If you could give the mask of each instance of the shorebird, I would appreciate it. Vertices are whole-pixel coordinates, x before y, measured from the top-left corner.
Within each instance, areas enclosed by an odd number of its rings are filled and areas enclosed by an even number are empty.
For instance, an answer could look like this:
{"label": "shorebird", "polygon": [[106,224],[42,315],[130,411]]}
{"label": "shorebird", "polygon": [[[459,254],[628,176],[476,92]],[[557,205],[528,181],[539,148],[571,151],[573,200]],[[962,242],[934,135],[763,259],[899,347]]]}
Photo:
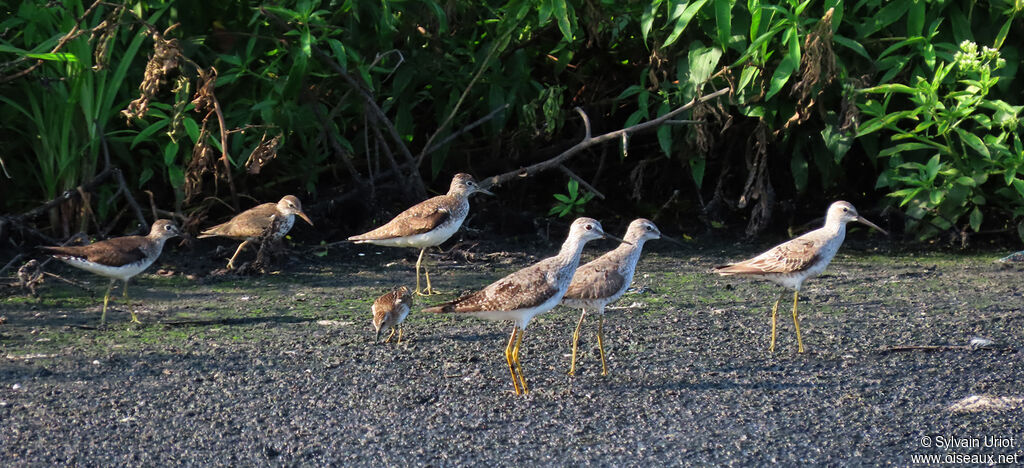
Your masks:
{"label": "shorebird", "polygon": [[646,219],[636,219],[630,224],[624,237],[624,241],[617,248],[578,268],[566,293],[562,300],[562,304],[574,308],[583,309],[573,336],[571,365],[568,375],[574,375],[578,341],[582,324],[588,312],[599,315],[597,338],[602,365],[602,375],[608,374],[603,345],[603,327],[605,306],[618,300],[630,286],[644,243],[649,240],[662,238],[661,232],[654,223]]}
{"label": "shorebird", "polygon": [[402,285],[376,299],[372,305],[373,323],[375,330],[375,342],[379,342],[381,329],[386,328],[390,329],[391,333],[384,342],[388,343],[398,329],[398,338],[396,344],[400,344],[402,337],[402,323],[409,313],[413,298],[408,287]]}
{"label": "shorebird", "polygon": [[[105,324],[105,317],[111,292],[117,280],[124,281],[123,296],[127,299],[127,284],[129,279],[148,268],[160,255],[165,242],[170,238],[180,235],[179,228],[170,220],[162,219],[154,222],[148,236],[126,236],[97,242],[82,246],[49,246],[41,248],[54,257],[70,265],[111,279],[105,295],[101,317],[101,324]],[[132,322],[140,323],[132,309]]]}
{"label": "shorebird", "polygon": [[429,313],[456,313],[488,320],[510,320],[514,322],[514,327],[504,354],[512,376],[514,388],[517,394],[526,393],[528,389],[519,359],[519,352],[525,329],[534,316],[547,312],[558,305],[568,288],[577,267],[582,249],[588,241],[601,238],[619,239],[604,232],[600,223],[592,218],[577,218],[571,225],[569,233],[558,254],[506,276],[478,291],[449,302],[425,309]]}
{"label": "shorebird", "polygon": [[464,173],[454,175],[447,194],[431,198],[409,208],[384,225],[363,234],[349,237],[348,240],[358,244],[365,243],[393,247],[413,247],[421,249],[416,265],[416,295],[437,294],[431,287],[429,275],[424,266],[427,287],[425,291],[420,286],[420,270],[424,254],[427,248],[438,246],[447,240],[458,230],[468,214],[469,208],[468,197],[476,192],[492,195],[494,194],[480,187],[473,177]]}
{"label": "shorebird", "polygon": [[242,250],[250,243],[256,240],[270,229],[276,229],[270,235],[270,239],[276,241],[284,237],[294,225],[294,219],[296,214],[313,227],[313,223],[303,211],[300,200],[292,195],[286,195],[278,203],[265,203],[249,209],[235,216],[227,222],[210,228],[202,232],[197,238],[222,237],[243,241],[228,262],[227,269],[234,269],[234,262]]}
{"label": "shorebird", "polygon": [[[836,201],[829,207],[824,226],[775,247],[753,258],[732,264],[715,267],[714,271],[720,275],[749,277],[765,279],[794,291],[792,312],[798,343],[798,352],[804,352],[799,326],[797,306],[798,296],[804,281],[823,272],[837,252],[845,237],[847,223],[853,221],[859,222],[888,235],[886,231],[869,221],[859,216],[853,205],[844,201]],[[776,337],[776,321],[778,306],[785,293],[783,291],[772,309],[772,335],[769,351],[774,352]]]}

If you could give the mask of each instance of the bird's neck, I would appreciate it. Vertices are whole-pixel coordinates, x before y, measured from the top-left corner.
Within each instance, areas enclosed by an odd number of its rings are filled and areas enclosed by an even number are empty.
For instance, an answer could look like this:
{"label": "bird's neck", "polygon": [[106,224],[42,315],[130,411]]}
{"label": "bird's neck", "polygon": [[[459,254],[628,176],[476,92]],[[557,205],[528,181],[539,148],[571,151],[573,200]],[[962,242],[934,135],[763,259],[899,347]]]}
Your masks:
{"label": "bird's neck", "polygon": [[557,256],[561,263],[565,265],[569,265],[574,263],[578,265],[581,252],[586,242],[579,237],[571,236],[563,243]]}

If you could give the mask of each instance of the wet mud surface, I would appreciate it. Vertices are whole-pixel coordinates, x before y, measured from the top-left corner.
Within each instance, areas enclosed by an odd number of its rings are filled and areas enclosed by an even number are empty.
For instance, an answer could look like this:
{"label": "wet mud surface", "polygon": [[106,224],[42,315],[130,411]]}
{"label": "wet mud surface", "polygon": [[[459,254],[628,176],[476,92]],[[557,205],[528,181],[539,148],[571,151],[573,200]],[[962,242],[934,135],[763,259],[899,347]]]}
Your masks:
{"label": "wet mud surface", "polygon": [[[275,273],[260,276],[206,275],[222,259],[188,259],[172,252],[130,284],[128,306],[116,291],[106,328],[97,328],[106,280],[60,266],[52,271],[89,284],[89,291],[49,280],[36,299],[17,294],[0,298],[0,461],[9,466],[61,464],[110,465],[202,464],[207,465],[394,465],[531,464],[648,465],[658,461],[694,464],[911,464],[914,454],[1019,454],[1024,463],[1024,384],[1024,268],[994,264],[994,254],[906,253],[849,241],[824,275],[807,283],[799,305],[805,353],[798,355],[787,293],[782,300],[776,353],[768,353],[770,307],[782,291],[771,283],[713,276],[710,266],[756,254],[771,243],[707,248],[692,243],[682,248],[649,243],[632,288],[606,315],[605,330],[610,375],[601,377],[593,317],[585,322],[576,377],[566,376],[577,312],[563,307],[534,319],[526,333],[521,357],[531,393],[516,397],[503,354],[512,324],[419,313],[419,309],[481,286],[556,250],[552,245],[524,255],[493,255],[486,261],[467,262],[464,255],[434,256],[431,266],[433,284],[447,294],[416,300],[401,344],[372,344],[370,303],[396,284],[414,285],[415,252],[362,246],[330,249],[325,256],[296,255]],[[954,448],[936,445],[936,436],[958,438],[1013,437],[1015,446],[1006,448]],[[1007,403],[1003,408],[955,406],[962,399],[978,395]],[[612,247],[608,242],[587,247],[586,259]],[[145,325],[128,325],[131,306]]]}

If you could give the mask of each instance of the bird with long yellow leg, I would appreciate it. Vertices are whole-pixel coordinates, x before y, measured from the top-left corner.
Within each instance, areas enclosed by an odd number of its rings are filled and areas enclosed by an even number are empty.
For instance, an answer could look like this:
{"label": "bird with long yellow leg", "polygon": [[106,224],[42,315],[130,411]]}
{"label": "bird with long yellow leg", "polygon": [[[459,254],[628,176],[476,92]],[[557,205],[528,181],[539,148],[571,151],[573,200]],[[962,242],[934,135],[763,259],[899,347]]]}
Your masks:
{"label": "bird with long yellow leg", "polygon": [[471,316],[487,320],[509,320],[515,324],[505,350],[505,356],[513,381],[514,389],[517,394],[528,393],[528,388],[519,357],[522,342],[525,330],[533,317],[549,311],[559,304],[567,290],[578,265],[582,249],[588,241],[607,237],[622,241],[605,233],[598,221],[590,218],[578,218],[572,223],[569,233],[558,254],[508,275],[478,291],[449,302],[425,309],[428,313],[451,313]]}
{"label": "bird with long yellow leg", "polygon": [[[741,262],[715,267],[714,271],[720,275],[748,277],[765,279],[794,291],[792,312],[798,345],[798,352],[803,353],[804,349],[800,332],[797,307],[799,293],[805,281],[823,272],[836,254],[845,238],[847,223],[853,221],[861,223],[878,230],[887,235],[886,231],[860,216],[850,203],[843,201],[836,201],[829,207],[824,226],[779,245],[755,257]],[[770,352],[774,352],[776,337],[776,324],[778,307],[785,293],[776,302],[772,310]]]}

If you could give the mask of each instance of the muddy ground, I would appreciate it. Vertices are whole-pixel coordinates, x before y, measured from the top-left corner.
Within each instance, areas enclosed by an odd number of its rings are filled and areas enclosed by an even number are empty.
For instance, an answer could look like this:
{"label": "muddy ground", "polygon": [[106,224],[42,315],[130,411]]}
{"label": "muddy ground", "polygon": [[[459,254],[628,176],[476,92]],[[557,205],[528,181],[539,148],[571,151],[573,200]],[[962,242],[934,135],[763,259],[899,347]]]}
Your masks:
{"label": "muddy ground", "polygon": [[[370,302],[393,285],[413,283],[414,252],[362,246],[330,248],[324,256],[296,255],[282,264],[279,272],[258,277],[206,274],[222,261],[197,252],[166,253],[158,265],[132,282],[129,306],[116,297],[105,328],[97,328],[105,280],[55,264],[51,271],[88,284],[90,292],[50,279],[37,299],[12,294],[0,302],[0,460],[6,466],[62,464],[133,466],[171,463],[215,465],[460,465],[464,464],[647,465],[660,461],[694,464],[913,464],[913,455],[1018,455],[1024,463],[1024,311],[1024,269],[996,265],[999,252],[964,255],[908,252],[871,241],[849,240],[826,274],[808,283],[800,303],[805,354],[798,354],[789,313],[780,315],[778,351],[768,354],[770,306],[781,291],[770,283],[710,276],[710,266],[759,252],[771,242],[721,246],[649,244],[632,290],[608,314],[605,326],[610,375],[601,377],[592,320],[584,329],[577,377],[566,376],[571,333],[579,315],[562,307],[531,322],[521,359],[532,392],[516,397],[502,353],[512,325],[417,313],[419,308],[481,286],[538,258],[518,255],[482,256],[517,246],[476,246],[474,263],[459,255],[435,256],[433,282],[448,294],[419,301],[406,323],[406,341],[396,346],[371,344]],[[1008,447],[983,447],[986,437],[1013,439]],[[128,307],[135,308],[145,326],[129,325]],[[541,256],[555,252],[556,246],[524,246]],[[612,245],[599,242],[587,247],[588,258]],[[955,448],[960,439],[979,442],[979,448]],[[992,341],[986,346],[968,346],[973,336]]]}

